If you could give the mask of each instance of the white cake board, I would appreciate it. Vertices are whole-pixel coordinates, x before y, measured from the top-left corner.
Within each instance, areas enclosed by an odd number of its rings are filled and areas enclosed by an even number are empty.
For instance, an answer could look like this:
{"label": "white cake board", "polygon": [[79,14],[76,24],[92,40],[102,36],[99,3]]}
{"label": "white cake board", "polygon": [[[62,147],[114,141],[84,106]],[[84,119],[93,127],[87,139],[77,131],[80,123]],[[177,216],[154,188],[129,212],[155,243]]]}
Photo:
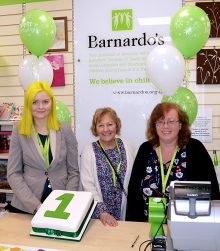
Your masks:
{"label": "white cake board", "polygon": [[35,232],[32,230],[31,229],[30,235],[33,236],[38,236],[48,238],[60,239],[76,241],[80,241],[90,220],[96,206],[97,202],[98,201],[94,201],[93,205],[88,215],[87,216],[86,220],[79,235],[76,237],[60,236],[58,236],[53,234],[49,235],[45,233],[39,233]]}

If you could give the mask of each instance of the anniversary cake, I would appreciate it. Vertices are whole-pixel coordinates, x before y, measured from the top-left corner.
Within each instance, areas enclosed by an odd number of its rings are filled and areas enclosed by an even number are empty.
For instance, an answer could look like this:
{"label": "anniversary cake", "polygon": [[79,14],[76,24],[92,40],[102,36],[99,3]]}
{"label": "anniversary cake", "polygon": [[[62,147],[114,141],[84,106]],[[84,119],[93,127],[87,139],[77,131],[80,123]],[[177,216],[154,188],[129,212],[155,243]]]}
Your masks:
{"label": "anniversary cake", "polygon": [[32,229],[30,234],[33,235],[51,238],[58,238],[72,240],[80,240],[88,224],[96,205],[91,192],[79,191],[53,190],[44,202],[33,218],[31,223],[32,225]]}

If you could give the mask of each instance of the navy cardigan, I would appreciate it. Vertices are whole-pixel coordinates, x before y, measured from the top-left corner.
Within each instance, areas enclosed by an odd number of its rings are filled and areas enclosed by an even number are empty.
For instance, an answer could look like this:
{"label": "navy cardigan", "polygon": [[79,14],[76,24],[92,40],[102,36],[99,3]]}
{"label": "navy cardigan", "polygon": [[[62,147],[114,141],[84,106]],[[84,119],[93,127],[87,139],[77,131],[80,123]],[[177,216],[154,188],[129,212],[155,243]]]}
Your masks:
{"label": "navy cardigan", "polygon": [[[212,160],[205,147],[200,141],[196,139],[190,138],[189,142],[186,147],[186,155],[187,181],[211,181],[211,199],[220,199],[219,188],[217,177],[215,171]],[[146,221],[146,217],[144,215],[144,201],[140,190],[141,186],[141,181],[144,175],[145,168],[147,164],[149,153],[152,149],[151,144],[147,141],[142,144],[139,149],[137,155],[135,159],[131,176],[128,188],[128,194],[127,209],[126,220],[131,221]]]}

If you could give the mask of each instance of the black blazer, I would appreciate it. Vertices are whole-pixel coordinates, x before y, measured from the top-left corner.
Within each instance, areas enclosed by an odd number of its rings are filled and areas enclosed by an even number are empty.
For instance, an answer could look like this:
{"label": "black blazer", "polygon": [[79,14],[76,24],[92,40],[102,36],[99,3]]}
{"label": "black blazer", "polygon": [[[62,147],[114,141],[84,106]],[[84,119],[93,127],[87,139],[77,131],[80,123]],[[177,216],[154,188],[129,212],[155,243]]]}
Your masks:
{"label": "black blazer", "polygon": [[[220,199],[219,187],[217,178],[212,160],[205,147],[199,140],[191,138],[187,144],[186,149],[187,181],[211,181],[211,199]],[[128,196],[127,207],[126,220],[133,221],[145,221],[146,217],[144,215],[144,202],[140,188],[141,181],[144,175],[145,168],[147,164],[149,153],[152,149],[151,144],[147,141],[142,144],[139,149],[134,163],[130,180],[128,188]]]}

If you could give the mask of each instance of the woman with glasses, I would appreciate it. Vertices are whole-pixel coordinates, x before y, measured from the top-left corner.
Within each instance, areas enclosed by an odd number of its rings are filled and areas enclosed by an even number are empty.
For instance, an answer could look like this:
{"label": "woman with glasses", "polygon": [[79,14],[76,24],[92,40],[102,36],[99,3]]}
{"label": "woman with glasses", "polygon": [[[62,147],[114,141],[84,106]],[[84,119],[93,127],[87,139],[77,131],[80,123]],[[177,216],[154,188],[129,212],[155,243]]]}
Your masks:
{"label": "woman with glasses", "polygon": [[57,119],[56,114],[56,102],[52,91],[48,83],[42,81],[38,81],[31,84],[27,90],[24,97],[24,108],[21,121],[14,127],[10,143],[9,157],[8,161],[7,172],[8,181],[14,193],[11,203],[5,208],[11,212],[22,213],[33,213],[37,211],[43,202],[52,190],[58,189],[63,190],[78,190],[79,180],[78,159],[77,142],[70,125],[60,123]]}
{"label": "woman with glasses", "polygon": [[93,117],[91,129],[92,133],[98,140],[84,147],[81,157],[81,164],[80,169],[82,185],[84,190],[92,192],[94,196],[94,198],[98,203],[92,217],[98,219],[104,224],[102,225],[117,226],[117,220],[125,220],[127,197],[127,189],[133,163],[134,157],[134,151],[127,141],[123,140],[115,136],[120,134],[121,122],[116,112],[112,108],[106,107],[97,109]]}
{"label": "woman with glasses", "polygon": [[132,221],[148,221],[148,217],[149,197],[164,197],[168,199],[169,193],[169,186],[170,182],[175,180],[184,181],[211,181],[211,195],[212,199],[219,199],[219,187],[214,167],[211,159],[203,144],[199,140],[191,138],[191,134],[188,117],[177,104],[165,102],[157,105],[152,112],[148,122],[147,135],[148,140],[141,145],[136,156],[129,184],[128,193],[127,212],[126,219]]}

